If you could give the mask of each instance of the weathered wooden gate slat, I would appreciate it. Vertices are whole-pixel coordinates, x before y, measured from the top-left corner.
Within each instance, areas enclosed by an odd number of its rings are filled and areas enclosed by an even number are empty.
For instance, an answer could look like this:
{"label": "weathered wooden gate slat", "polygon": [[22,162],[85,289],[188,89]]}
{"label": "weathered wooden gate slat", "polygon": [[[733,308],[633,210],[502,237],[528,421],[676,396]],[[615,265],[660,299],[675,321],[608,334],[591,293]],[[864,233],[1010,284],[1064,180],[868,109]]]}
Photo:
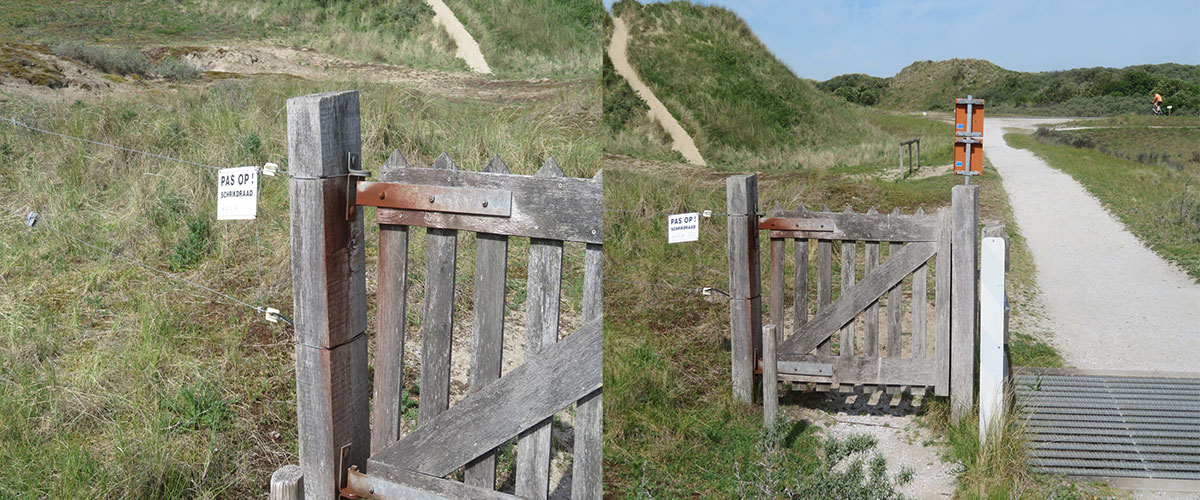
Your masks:
{"label": "weathered wooden gate slat", "polygon": [[[501,377],[507,270],[508,235],[477,233],[476,242],[474,313],[471,368],[469,373],[471,393],[476,392]],[[496,459],[494,451],[482,455],[468,464],[464,472],[464,483],[491,489],[495,486]],[[485,167],[484,172],[509,174],[507,166],[499,156],[494,156]]]}
{"label": "weathered wooden gate slat", "polygon": [[[402,407],[405,330],[408,285],[409,227],[400,225],[380,224],[379,229],[379,240],[376,347],[375,352],[375,380],[373,386],[371,453],[375,453],[400,438],[402,426]],[[389,182],[389,171],[412,167],[399,151],[393,151],[381,170],[381,179]]]}
{"label": "weathered wooden gate slat", "polygon": [[[872,301],[865,313],[864,322],[864,355],[868,357],[879,356],[879,306],[878,299]],[[867,241],[865,247],[864,276],[870,274],[878,267],[880,260],[880,242]],[[874,207],[868,213],[874,212]]]}
{"label": "weathered wooden gate slat", "polygon": [[950,353],[951,281],[952,272],[947,272],[951,267],[951,237],[952,215],[947,210],[940,213],[941,235],[935,260],[935,278],[936,282],[935,291],[935,353],[938,369],[937,373],[938,377],[935,387],[935,396],[948,396],[950,389],[950,380],[951,358]]}
{"label": "weathered wooden gate slat", "polygon": [[456,500],[460,499],[485,500],[517,500],[521,497],[494,490],[407,470],[395,468],[377,471],[372,471],[370,475],[362,474],[352,474],[349,478],[349,484],[359,491],[375,491],[375,497],[384,500]]}
{"label": "weathered wooden gate slat", "polygon": [[[818,253],[817,262],[818,269],[817,310],[813,320],[822,313],[826,313],[832,300],[832,241],[822,238],[818,243]],[[818,352],[822,354],[830,354],[832,342],[827,338],[819,344]],[[783,345],[776,345],[777,351]]]}
{"label": "weathered wooden gate slat", "polygon": [[[525,353],[527,357],[538,354],[558,340],[559,303],[561,295],[561,276],[563,249],[563,241],[536,239],[530,241],[529,271],[527,289],[527,307],[525,325]],[[540,499],[548,496],[550,462],[551,458],[551,420],[547,419],[522,432],[518,440],[516,471],[516,495]],[[536,173],[535,177],[561,178],[564,174],[551,157]]]}
{"label": "weathered wooden gate slat", "polygon": [[[453,326],[457,245],[457,231],[452,229],[428,228],[426,238],[426,264],[424,302],[421,324],[422,347],[421,379],[418,424],[424,424],[448,408],[450,389],[450,367],[453,339]],[[434,163],[433,169],[455,170],[456,166],[447,154],[442,153]]]}
{"label": "weathered wooden gate slat", "polygon": [[801,330],[784,341],[778,348],[779,353],[806,353],[828,338],[834,330],[850,321],[878,297],[909,274],[917,265],[933,256],[936,250],[936,244],[928,242],[917,242],[909,245],[895,252],[870,275],[826,309],[820,312]]}
{"label": "weathered wooden gate slat", "polygon": [[[602,497],[602,472],[603,458],[602,441],[603,399],[601,391],[597,390],[579,400],[576,409],[572,480],[572,499],[598,499]],[[602,245],[588,244],[585,248],[585,263],[582,317],[585,322],[601,320],[603,315],[603,260]],[[597,358],[594,362],[601,365],[601,360]],[[601,174],[597,174],[598,180]]]}
{"label": "weathered wooden gate slat", "polygon": [[[902,336],[902,320],[903,316],[902,287],[903,279],[888,291],[887,305],[888,329],[887,356],[891,358],[900,357],[902,352],[901,340]],[[889,259],[903,247],[903,243],[894,241],[889,244]]]}
{"label": "weathered wooden gate slat", "polygon": [[[771,231],[771,237],[790,238],[823,238],[833,240],[873,241],[938,241],[939,229],[935,221],[931,221],[928,217],[904,214],[861,214],[850,211],[839,213],[831,213],[827,209],[823,212],[799,211],[786,211],[772,212],[772,217],[760,221],[759,229]],[[791,224],[797,224],[807,220],[831,221],[834,226],[832,230],[794,230],[776,229]]]}
{"label": "weathered wooden gate slat", "polygon": [[846,385],[891,385],[932,386],[936,378],[936,366],[926,360],[913,358],[869,357],[858,356],[850,358],[838,356],[806,354],[802,355],[778,353],[777,357],[778,361],[785,362],[832,364],[834,376],[830,377],[790,374],[784,370],[785,364],[779,364],[779,376],[781,380],[804,382],[828,382]]}
{"label": "weathered wooden gate slat", "polygon": [[603,221],[591,214],[602,213],[602,184],[596,180],[564,177],[503,175],[498,173],[465,171],[441,172],[429,169],[402,169],[392,173],[390,181],[419,185],[473,187],[510,190],[512,194],[512,211],[510,217],[501,217],[379,208],[376,219],[381,223],[465,230],[488,233],[588,243],[602,243]]}
{"label": "weathered wooden gate slat", "polygon": [[560,341],[550,345],[501,378],[463,400],[372,457],[367,465],[370,473],[398,468],[412,470],[435,476],[443,476],[528,429],[601,387],[602,321],[594,320],[586,323],[578,330]]}
{"label": "weathered wooden gate slat", "polygon": [[[841,247],[841,267],[840,271],[841,283],[839,302],[844,298],[853,295],[856,277],[856,241],[843,241]],[[839,354],[844,357],[852,357],[855,353],[854,344],[856,323],[853,315],[842,326],[840,339]],[[845,213],[853,213],[848,206]]]}

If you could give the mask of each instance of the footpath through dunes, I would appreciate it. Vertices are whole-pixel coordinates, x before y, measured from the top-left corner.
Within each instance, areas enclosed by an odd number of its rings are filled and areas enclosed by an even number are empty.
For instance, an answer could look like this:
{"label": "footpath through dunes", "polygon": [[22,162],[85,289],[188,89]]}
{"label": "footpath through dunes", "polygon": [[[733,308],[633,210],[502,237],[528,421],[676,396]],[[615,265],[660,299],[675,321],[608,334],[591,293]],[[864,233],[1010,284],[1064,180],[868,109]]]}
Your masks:
{"label": "footpath through dunes", "polygon": [[1010,147],[1002,138],[1006,127],[1028,128],[1065,121],[1049,119],[989,118],[985,126],[986,154],[1002,178],[1019,228],[1025,237],[1037,268],[1036,277],[1045,309],[1047,328],[1055,332],[1056,342],[1066,363],[1079,369],[1198,372],[1194,356],[1200,351],[1200,287],[1181,270],[1151,251],[1119,222],[1073,177],[1048,165],[1029,151]]}
{"label": "footpath through dunes", "polygon": [[693,140],[666,107],[654,94],[646,84],[642,82],[628,60],[627,49],[629,34],[627,26],[621,18],[612,17],[614,27],[608,53],[610,59],[615,70],[627,81],[630,86],[649,107],[649,113],[668,133],[673,141],[672,149],[681,153],[688,162],[696,165],[705,166],[705,162]]}
{"label": "footpath through dunes", "polygon": [[472,71],[479,73],[488,74],[492,72],[486,61],[478,44],[448,6],[441,0],[426,0],[426,3],[435,11],[434,22],[443,28],[454,41],[456,46],[456,56],[465,61]]}

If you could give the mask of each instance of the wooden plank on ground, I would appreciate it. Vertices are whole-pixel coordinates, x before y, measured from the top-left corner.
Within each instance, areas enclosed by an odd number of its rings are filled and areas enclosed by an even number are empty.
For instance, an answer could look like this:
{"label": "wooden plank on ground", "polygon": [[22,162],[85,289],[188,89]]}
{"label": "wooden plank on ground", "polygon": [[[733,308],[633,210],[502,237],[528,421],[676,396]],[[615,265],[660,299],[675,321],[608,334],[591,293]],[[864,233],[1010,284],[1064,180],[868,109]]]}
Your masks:
{"label": "wooden plank on ground", "polygon": [[[507,274],[508,237],[500,234],[477,233],[476,247],[472,357],[470,376],[470,389],[473,394],[499,378],[501,374]],[[479,457],[468,464],[464,471],[464,483],[492,490],[495,486],[496,458],[494,450]],[[486,173],[507,174],[509,170],[499,156],[494,156],[485,168]]]}
{"label": "wooden plank on ground", "polygon": [[[561,291],[563,241],[536,239],[530,240],[530,256],[528,266],[526,326],[525,333],[525,352],[527,357],[541,352],[558,341],[559,306]],[[545,499],[549,493],[549,471],[551,456],[551,422],[549,417],[521,434],[518,440],[516,479],[516,495],[536,499]],[[565,175],[551,157],[537,173],[538,177],[561,178]]]}
{"label": "wooden plank on ground", "polygon": [[372,498],[378,500],[455,500],[460,499],[483,500],[519,500],[520,497],[488,488],[484,488],[408,470],[389,468],[378,471],[371,471],[370,475],[356,473],[349,476],[349,484],[357,490],[373,492]]}
{"label": "wooden plank on ground", "polygon": [[444,476],[476,457],[500,445],[515,435],[531,428],[567,406],[601,387],[602,321],[594,320],[585,323],[580,329],[537,354],[530,356],[526,362],[420,427],[372,458],[368,469],[372,474],[393,469],[407,469],[435,476]]}
{"label": "wooden plank on ground", "polygon": [[[451,356],[453,339],[453,323],[455,296],[457,231],[449,229],[428,229],[426,239],[426,265],[424,303],[421,326],[422,342],[421,388],[418,421],[421,426],[447,409],[449,405]],[[444,153],[434,162],[434,168],[451,171],[456,168],[449,156]]]}
{"label": "wooden plank on ground", "polygon": [[448,173],[440,169],[402,169],[381,170],[381,181],[426,185],[512,190],[512,209],[510,217],[459,214],[382,208],[378,209],[378,221],[383,223],[465,230],[525,237],[594,243],[602,243],[602,221],[592,215],[602,211],[602,182],[595,179],[582,179],[559,176],[526,176],[487,172],[454,171]]}
{"label": "wooden plank on ground", "polygon": [[890,258],[878,267],[873,275],[867,276],[848,293],[846,293],[828,308],[820,312],[799,332],[780,345],[778,349],[780,353],[797,354],[806,353],[828,338],[835,329],[849,321],[883,293],[901,280],[917,266],[933,255],[937,246],[932,242],[919,242],[908,245],[892,254]]}

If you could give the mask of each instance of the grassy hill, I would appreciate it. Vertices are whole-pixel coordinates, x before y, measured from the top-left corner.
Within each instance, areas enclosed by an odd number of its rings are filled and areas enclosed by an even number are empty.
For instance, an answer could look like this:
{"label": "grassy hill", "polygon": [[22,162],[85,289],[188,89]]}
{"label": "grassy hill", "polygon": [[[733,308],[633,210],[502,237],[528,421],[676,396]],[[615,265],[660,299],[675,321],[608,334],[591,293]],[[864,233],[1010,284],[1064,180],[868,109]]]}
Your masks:
{"label": "grassy hill", "polygon": [[[613,14],[627,22],[630,32],[629,58],[637,72],[693,138],[708,162],[717,166],[727,165],[745,169],[767,164],[802,163],[794,154],[806,148],[829,143],[859,143],[862,137],[877,131],[861,117],[855,109],[818,91],[811,83],[797,77],[762,44],[742,19],[727,9],[684,2],[659,3],[642,5],[630,0],[624,0],[613,5]],[[620,89],[606,90],[606,95],[619,94]]]}
{"label": "grassy hill", "polygon": [[1029,114],[1071,116],[1097,116],[1147,112],[1151,94],[1158,93],[1164,97],[1165,105],[1172,105],[1179,114],[1200,116],[1200,66],[1175,64],[1137,65],[1119,69],[1100,67],[1036,73],[1011,71],[984,60],[970,59],[953,59],[944,61],[918,61],[906,67],[893,77],[883,78],[857,74],[841,75],[817,84],[819,89],[850,102],[896,110],[950,110],[954,98],[972,94],[987,99],[990,111]]}

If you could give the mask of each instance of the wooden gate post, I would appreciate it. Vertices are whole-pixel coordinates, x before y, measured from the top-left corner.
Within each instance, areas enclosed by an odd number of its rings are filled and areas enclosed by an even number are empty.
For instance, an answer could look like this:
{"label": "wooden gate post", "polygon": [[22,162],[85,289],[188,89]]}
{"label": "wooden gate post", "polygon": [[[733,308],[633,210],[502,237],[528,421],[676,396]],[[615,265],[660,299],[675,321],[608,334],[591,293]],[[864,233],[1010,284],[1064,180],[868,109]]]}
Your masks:
{"label": "wooden gate post", "polygon": [[335,500],[338,496],[339,467],[365,466],[370,451],[368,401],[364,237],[362,211],[356,209],[353,221],[346,221],[348,154],[361,155],[359,102],[356,90],[292,97],[287,102],[291,221],[291,241],[296,343],[296,364],[300,463],[306,499]]}
{"label": "wooden gate post", "polygon": [[977,298],[976,278],[978,243],[978,186],[959,185],[952,188],[952,210],[953,216],[952,245],[951,350],[951,385],[950,389],[951,405],[951,422],[956,423],[971,412],[974,401],[975,355],[975,334]]}
{"label": "wooden gate post", "polygon": [[761,285],[759,258],[757,178],[756,173],[727,177],[728,251],[730,278],[730,332],[732,367],[732,386],[734,398],[745,403],[753,402],[754,374],[756,353],[761,351],[762,334],[761,329],[762,310],[760,289]]}

